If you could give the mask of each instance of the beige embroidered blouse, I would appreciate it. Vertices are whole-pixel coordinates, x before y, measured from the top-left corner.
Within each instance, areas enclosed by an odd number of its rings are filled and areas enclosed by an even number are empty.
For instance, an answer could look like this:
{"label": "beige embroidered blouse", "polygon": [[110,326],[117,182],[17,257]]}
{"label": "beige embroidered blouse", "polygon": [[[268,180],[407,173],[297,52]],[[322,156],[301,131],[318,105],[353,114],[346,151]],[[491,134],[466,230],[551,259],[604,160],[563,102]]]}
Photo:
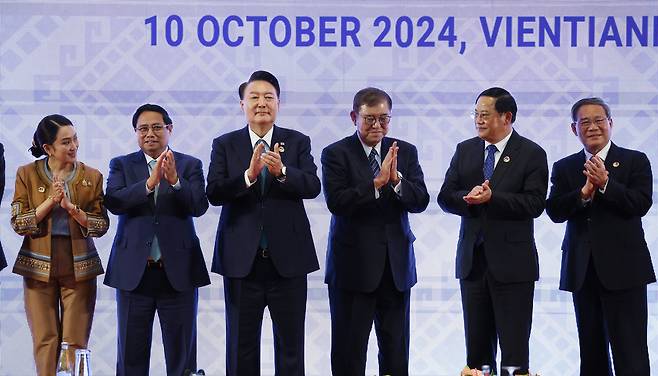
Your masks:
{"label": "beige embroidered blouse", "polygon": [[[51,195],[52,183],[45,172],[45,158],[18,168],[16,175],[16,183],[14,196],[11,206],[11,226],[20,235],[24,235],[24,240],[14,265],[13,272],[27,277],[46,282],[50,279],[51,253],[51,234],[52,219],[50,213],[40,222],[36,224],[36,208]],[[103,203],[103,177],[99,171],[79,162],[75,176],[67,183],[71,202],[87,213],[88,227],[82,227],[73,219],[69,217],[69,225],[73,256],[75,277],[76,281],[88,280],[104,272],[92,238],[101,236],[107,232],[109,225],[109,219]]]}

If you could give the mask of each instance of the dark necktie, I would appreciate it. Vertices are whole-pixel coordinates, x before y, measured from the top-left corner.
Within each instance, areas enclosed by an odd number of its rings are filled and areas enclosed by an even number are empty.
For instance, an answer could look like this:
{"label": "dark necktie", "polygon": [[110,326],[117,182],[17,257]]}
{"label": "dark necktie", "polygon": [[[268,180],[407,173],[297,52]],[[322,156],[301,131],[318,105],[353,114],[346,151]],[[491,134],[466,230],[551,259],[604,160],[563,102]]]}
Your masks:
{"label": "dark necktie", "polygon": [[378,154],[374,147],[373,147],[368,157],[370,166],[373,172],[373,177],[377,177],[378,176],[380,172],[380,168],[379,164],[377,160],[377,156]]}
{"label": "dark necktie", "polygon": [[[263,195],[265,192],[267,176],[268,176],[268,170],[266,166],[261,170],[259,178],[260,182],[261,195]],[[269,146],[265,140],[261,139],[260,139],[256,142],[255,146],[258,146],[258,144],[263,144],[264,148],[264,152],[266,152],[270,150]]]}
{"label": "dark necktie", "polygon": [[[269,171],[265,165],[261,171],[259,176],[260,184],[260,188],[261,196],[265,195],[266,182]],[[264,228],[263,228],[259,242],[259,248],[264,249],[268,249],[268,242],[266,234]],[[260,139],[256,142],[255,147],[259,144],[263,144],[264,148],[264,153],[270,150],[269,146],[265,140]]]}
{"label": "dark necktie", "polygon": [[484,180],[490,180],[493,175],[495,162],[495,152],[498,151],[497,147],[493,144],[486,147],[487,155],[483,166]]}

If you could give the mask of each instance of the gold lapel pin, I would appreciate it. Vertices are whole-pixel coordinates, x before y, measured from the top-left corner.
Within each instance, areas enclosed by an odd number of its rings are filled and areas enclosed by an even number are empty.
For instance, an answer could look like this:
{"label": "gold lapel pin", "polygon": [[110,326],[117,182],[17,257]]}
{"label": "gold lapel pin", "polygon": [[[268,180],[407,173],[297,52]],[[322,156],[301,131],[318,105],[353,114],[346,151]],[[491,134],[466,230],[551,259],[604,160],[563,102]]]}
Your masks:
{"label": "gold lapel pin", "polygon": [[612,166],[616,168],[620,166],[620,163],[618,161],[614,161],[616,162],[613,162]]}
{"label": "gold lapel pin", "polygon": [[285,143],[284,142],[280,142],[279,145],[279,150],[278,148],[279,153],[283,153],[285,150],[284,145],[285,147]]}
{"label": "gold lapel pin", "polygon": [[37,188],[38,192],[43,193],[45,192],[45,187],[41,186]]}
{"label": "gold lapel pin", "polygon": [[511,161],[511,158],[509,156],[505,156],[503,159],[503,162],[507,163]]}

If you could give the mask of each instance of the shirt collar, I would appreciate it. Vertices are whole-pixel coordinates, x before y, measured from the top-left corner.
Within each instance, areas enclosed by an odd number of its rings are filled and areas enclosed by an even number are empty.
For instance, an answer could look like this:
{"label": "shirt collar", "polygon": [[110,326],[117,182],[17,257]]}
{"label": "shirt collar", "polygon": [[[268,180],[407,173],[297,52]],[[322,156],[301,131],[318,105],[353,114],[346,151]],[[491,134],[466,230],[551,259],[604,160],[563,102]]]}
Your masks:
{"label": "shirt collar", "polygon": [[[153,158],[144,152],[143,151],[144,157],[145,155],[147,165],[149,165],[151,161],[156,160],[158,159],[154,158]],[[170,150],[169,146],[167,144],[166,150]]]}
{"label": "shirt collar", "polygon": [[[494,144],[499,152],[502,153],[504,150],[513,132],[513,128],[508,135],[498,142]],[[485,141],[484,145],[485,151],[488,146],[492,144],[492,143]]]}
{"label": "shirt collar", "polygon": [[272,147],[272,138],[274,126],[273,125],[263,137],[258,136],[250,127],[248,127],[252,148],[256,148],[255,147],[256,142],[262,138],[267,144],[271,149]]}
{"label": "shirt collar", "polygon": [[366,155],[366,156],[370,156],[371,149],[375,149],[379,157],[381,158],[381,141],[378,143],[373,147],[369,146],[362,141],[358,132],[358,130],[356,133],[359,140],[363,148]]}
{"label": "shirt collar", "polygon": [[[606,159],[610,149],[611,145],[611,140],[608,141],[608,142],[596,155],[604,161]],[[593,155],[590,153],[585,149],[584,149],[586,160],[590,160]]]}

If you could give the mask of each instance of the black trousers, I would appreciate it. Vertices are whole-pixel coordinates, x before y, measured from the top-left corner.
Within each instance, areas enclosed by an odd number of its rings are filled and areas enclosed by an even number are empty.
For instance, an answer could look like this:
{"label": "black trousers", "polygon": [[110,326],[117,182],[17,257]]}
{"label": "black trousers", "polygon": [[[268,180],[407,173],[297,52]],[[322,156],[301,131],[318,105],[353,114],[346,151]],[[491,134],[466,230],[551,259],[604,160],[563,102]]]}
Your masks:
{"label": "black trousers", "polygon": [[581,376],[597,375],[613,375],[609,352],[611,346],[614,362],[615,375],[620,376],[631,376],[650,375],[650,366],[647,343],[647,290],[645,285],[623,290],[608,290],[602,286],[590,259],[584,282],[580,290],[573,293],[573,299],[577,321],[581,360],[580,371]]}
{"label": "black trousers", "polygon": [[[532,320],[534,289],[534,282],[504,283],[495,280],[488,270],[483,244],[475,248],[473,267],[471,272],[467,278],[460,280],[467,355],[467,366],[480,369],[483,364],[490,365],[494,371],[498,369],[496,365],[497,346],[500,341],[501,355],[501,366],[520,366],[519,373],[528,373],[529,363],[529,342]],[[502,375],[507,375],[506,371],[502,370]]]}
{"label": "black trousers", "polygon": [[400,291],[395,287],[390,266],[387,260],[381,282],[375,291],[367,293],[355,291],[329,286],[329,298],[332,324],[331,357],[332,374],[338,376],[364,376],[366,367],[367,347],[370,333],[374,322],[379,348],[378,358],[380,375],[408,375],[409,354],[410,298],[410,290]]}
{"label": "black trousers", "polygon": [[305,374],[304,365],[304,335],[307,289],[307,277],[285,278],[279,275],[270,258],[263,258],[260,251],[255,260],[250,274],[244,278],[224,278],[224,286],[227,328],[226,345],[227,351],[226,356],[227,376],[247,376],[260,375],[260,351],[262,322],[265,307],[268,307],[273,325],[275,361],[275,376],[301,376]]}
{"label": "black trousers", "polygon": [[160,267],[147,267],[137,288],[132,291],[116,290],[118,324],[117,375],[134,376],[149,375],[150,356],[154,316],[157,311],[161,327],[165,356],[167,375],[183,375],[185,370],[196,370],[197,341],[196,334],[196,318],[198,302],[198,288],[179,292],[173,289],[166,276],[165,270]]}

